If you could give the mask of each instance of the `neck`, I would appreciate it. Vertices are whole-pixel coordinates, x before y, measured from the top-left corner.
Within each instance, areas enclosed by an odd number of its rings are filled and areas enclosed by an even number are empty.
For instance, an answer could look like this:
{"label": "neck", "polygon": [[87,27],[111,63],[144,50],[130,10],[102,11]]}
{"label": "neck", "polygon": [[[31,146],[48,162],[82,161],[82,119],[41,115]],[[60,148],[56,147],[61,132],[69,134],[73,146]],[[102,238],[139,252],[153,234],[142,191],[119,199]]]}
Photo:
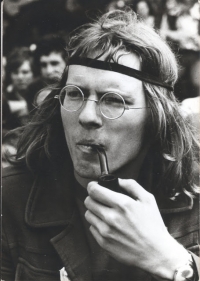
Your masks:
{"label": "neck", "polygon": [[80,176],[79,176],[78,172],[77,174],[75,170],[74,173],[75,178],[79,184],[85,188],[87,188],[88,183],[94,180],[93,178],[93,180],[88,178],[84,178]]}
{"label": "neck", "polygon": [[18,99],[24,99],[24,96],[25,90],[17,90],[16,89],[15,94]]}

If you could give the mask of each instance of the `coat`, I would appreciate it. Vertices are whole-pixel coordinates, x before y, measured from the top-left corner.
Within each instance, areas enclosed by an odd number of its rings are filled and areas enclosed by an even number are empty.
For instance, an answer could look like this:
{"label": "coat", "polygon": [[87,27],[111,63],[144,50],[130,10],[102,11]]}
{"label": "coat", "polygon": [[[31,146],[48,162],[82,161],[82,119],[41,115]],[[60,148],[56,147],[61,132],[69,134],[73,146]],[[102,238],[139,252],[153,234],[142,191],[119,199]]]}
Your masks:
{"label": "coat", "polygon": [[[36,177],[25,168],[10,167],[5,169],[5,173],[3,177],[3,203],[2,207],[3,219],[3,236],[2,249],[3,253],[2,266],[2,280],[40,280],[47,281],[60,280],[60,276],[59,269],[65,267],[69,280],[76,281],[92,281],[90,253],[76,203],[73,194],[73,182],[72,171],[50,171],[42,173]],[[192,252],[200,275],[200,261],[197,256],[199,253],[199,205],[197,199],[193,205],[192,201],[186,198],[176,202],[157,202],[165,224],[170,234],[188,249]],[[136,268],[134,281],[144,280],[142,281],[152,280],[151,276],[141,270]]]}

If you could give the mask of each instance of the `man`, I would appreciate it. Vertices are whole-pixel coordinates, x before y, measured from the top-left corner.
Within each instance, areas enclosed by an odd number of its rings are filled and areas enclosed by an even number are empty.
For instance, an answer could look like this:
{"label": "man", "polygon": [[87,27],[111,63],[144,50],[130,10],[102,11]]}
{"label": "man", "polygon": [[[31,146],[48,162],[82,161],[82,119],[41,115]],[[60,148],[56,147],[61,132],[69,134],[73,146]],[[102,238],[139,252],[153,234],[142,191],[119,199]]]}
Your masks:
{"label": "man", "polygon": [[[193,197],[198,193],[193,172],[197,145],[189,126],[183,119],[173,94],[173,86],[177,77],[177,70],[175,58],[169,48],[153,30],[137,20],[133,11],[115,11],[104,15],[94,22],[76,31],[70,42],[68,65],[59,84],[42,103],[33,120],[24,131],[20,142],[14,168],[6,172],[3,188],[4,193],[3,212],[4,223],[3,240],[3,279],[10,280],[40,280],[124,280],[199,280],[198,239],[198,203]],[[118,178],[112,190],[97,183],[99,177],[110,178],[109,172]]]}
{"label": "man", "polygon": [[36,60],[39,64],[40,72],[42,79],[45,83],[50,84],[57,82],[60,79],[64,69],[66,65],[65,58],[65,44],[66,44],[64,39],[60,37],[56,37],[52,35],[47,35],[49,36],[44,37],[38,44],[36,52]]}
{"label": "man", "polygon": [[[38,42],[37,47],[35,54],[36,62],[39,72],[39,78],[34,81],[29,87],[29,98],[28,102],[30,111],[33,107],[34,99],[37,93],[42,90],[47,86],[51,86],[57,82],[58,82],[61,77],[63,72],[66,65],[65,58],[65,47],[66,43],[64,38],[53,35],[47,35]],[[49,91],[41,91],[39,99],[42,100],[48,95]]]}

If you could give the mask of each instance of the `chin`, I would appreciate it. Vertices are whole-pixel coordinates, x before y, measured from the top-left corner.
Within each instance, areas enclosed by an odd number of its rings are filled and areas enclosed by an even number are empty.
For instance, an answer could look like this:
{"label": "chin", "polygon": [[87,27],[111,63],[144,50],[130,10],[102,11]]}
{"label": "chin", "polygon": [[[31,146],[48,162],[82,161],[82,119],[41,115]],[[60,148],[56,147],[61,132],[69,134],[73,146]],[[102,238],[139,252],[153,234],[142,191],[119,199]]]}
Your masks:
{"label": "chin", "polygon": [[77,168],[79,167],[75,168],[76,174],[78,174],[79,177],[92,180],[97,180],[99,177],[101,173],[99,172],[101,171],[97,171],[94,169],[88,169],[88,167],[86,168]]}

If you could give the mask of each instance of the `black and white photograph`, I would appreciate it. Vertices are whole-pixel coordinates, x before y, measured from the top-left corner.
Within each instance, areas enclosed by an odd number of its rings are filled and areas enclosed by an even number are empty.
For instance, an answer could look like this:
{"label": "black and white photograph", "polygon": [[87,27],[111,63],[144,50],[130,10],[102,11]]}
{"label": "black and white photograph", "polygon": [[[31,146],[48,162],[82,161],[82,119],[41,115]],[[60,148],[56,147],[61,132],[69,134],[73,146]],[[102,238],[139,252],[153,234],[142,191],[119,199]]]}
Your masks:
{"label": "black and white photograph", "polygon": [[1,281],[200,281],[200,171],[199,167],[200,149],[200,0],[2,0],[1,5],[1,134],[1,168]]}

